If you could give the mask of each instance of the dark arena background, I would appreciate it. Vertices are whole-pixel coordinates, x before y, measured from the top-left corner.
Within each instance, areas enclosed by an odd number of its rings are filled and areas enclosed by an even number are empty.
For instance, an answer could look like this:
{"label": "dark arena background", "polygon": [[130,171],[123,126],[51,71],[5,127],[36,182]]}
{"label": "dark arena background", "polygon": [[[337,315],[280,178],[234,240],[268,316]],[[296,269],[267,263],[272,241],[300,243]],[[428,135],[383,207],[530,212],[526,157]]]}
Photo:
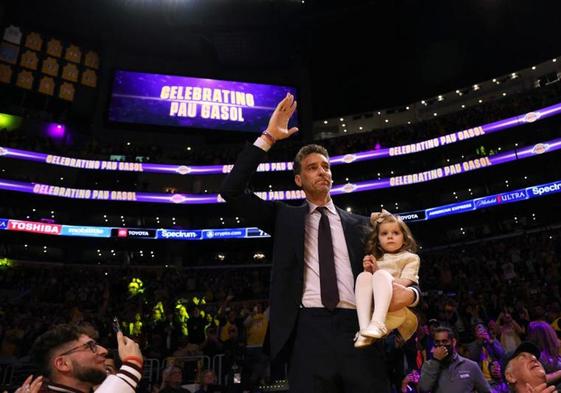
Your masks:
{"label": "dark arena background", "polygon": [[[458,352],[467,356],[479,323],[510,353],[520,341],[536,339],[531,330],[540,324],[557,334],[548,343],[557,353],[551,371],[560,370],[561,266],[561,47],[558,3],[478,0],[438,2],[392,1],[229,0],[155,0],[43,1],[7,0],[0,4],[0,389],[14,392],[28,375],[38,373],[28,356],[34,339],[57,323],[78,323],[106,348],[117,348],[111,322],[117,315],[124,333],[138,342],[145,358],[144,377],[136,391],[157,393],[177,366],[184,389],[196,392],[206,369],[215,372],[214,392],[288,391],[286,364],[271,361],[260,352],[266,339],[272,243],[267,233],[231,212],[217,192],[240,151],[264,130],[277,102],[290,92],[296,95],[298,135],[275,145],[251,184],[261,198],[300,205],[304,195],[293,182],[292,158],[304,143],[320,143],[331,152],[334,203],[350,212],[365,215],[385,208],[406,220],[420,246],[422,300],[415,309],[420,323],[416,335],[405,343],[388,337],[386,347],[392,389],[396,392],[416,391],[414,374],[431,354],[430,326],[444,325],[457,331]],[[505,359],[477,359],[490,384],[498,383],[488,365]]]}

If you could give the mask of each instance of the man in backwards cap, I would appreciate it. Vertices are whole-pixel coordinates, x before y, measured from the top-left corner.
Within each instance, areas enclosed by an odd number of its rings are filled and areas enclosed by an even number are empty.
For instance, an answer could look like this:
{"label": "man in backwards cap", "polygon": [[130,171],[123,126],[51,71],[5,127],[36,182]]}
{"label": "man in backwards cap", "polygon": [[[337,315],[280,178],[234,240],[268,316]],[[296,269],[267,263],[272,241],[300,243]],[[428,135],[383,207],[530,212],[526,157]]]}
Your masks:
{"label": "man in backwards cap", "polygon": [[539,361],[540,352],[537,346],[529,342],[525,342],[520,344],[511,356],[507,360],[505,368],[505,378],[512,392],[519,393],[548,393],[557,392],[555,385],[547,387],[546,378],[546,374],[545,370]]}

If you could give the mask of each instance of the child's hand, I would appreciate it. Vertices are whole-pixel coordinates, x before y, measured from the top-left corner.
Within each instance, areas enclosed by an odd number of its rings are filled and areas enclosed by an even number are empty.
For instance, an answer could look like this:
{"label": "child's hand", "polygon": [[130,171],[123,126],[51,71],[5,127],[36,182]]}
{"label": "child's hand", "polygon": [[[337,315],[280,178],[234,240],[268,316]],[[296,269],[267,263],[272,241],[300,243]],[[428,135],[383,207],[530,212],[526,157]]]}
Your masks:
{"label": "child's hand", "polygon": [[366,255],[363,259],[363,266],[364,270],[368,272],[373,273],[378,269],[376,258],[372,255]]}

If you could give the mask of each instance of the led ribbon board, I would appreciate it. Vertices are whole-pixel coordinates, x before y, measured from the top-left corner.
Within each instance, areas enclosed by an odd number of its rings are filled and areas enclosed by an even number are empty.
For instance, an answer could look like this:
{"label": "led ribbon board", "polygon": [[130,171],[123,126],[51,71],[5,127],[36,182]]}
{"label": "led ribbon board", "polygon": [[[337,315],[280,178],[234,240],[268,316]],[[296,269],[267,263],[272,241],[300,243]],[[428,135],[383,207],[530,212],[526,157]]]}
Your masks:
{"label": "led ribbon board", "polygon": [[[122,71],[116,71],[107,119],[115,122],[171,126],[176,127],[190,127],[236,131],[260,132],[267,127],[269,118],[279,102],[289,93],[297,96],[295,87],[218,80],[180,76]],[[291,127],[297,125],[298,117],[296,112],[290,122]]]}
{"label": "led ribbon board", "polygon": [[487,196],[441,206],[430,208],[420,211],[421,215],[416,212],[404,213],[399,215],[405,221],[415,221],[428,220],[445,216],[458,214],[498,205],[518,202],[538,197],[544,196],[561,192],[561,181],[552,182],[529,187]]}
{"label": "led ribbon board", "polygon": [[[439,137],[415,143],[388,148],[354,153],[331,157],[330,165],[338,165],[389,157],[411,154],[436,148],[522,125],[553,116],[561,113],[561,103],[542,109],[470,129],[459,131]],[[127,162],[81,159],[28,151],[6,147],[0,147],[0,157],[32,161],[49,164],[81,169],[109,171],[160,173],[187,175],[201,175],[229,173],[233,166],[232,164],[222,165],[193,166],[149,163]],[[268,172],[289,171],[293,169],[293,162],[273,162],[259,164],[257,172]]]}
{"label": "led ribbon board", "polygon": [[[37,222],[15,220],[0,218],[0,230],[22,231],[40,234],[89,237],[129,237],[147,239],[198,240],[226,239],[241,238],[266,238],[271,236],[257,227],[241,228],[201,229],[168,229],[122,228],[79,226],[52,224]],[[402,219],[409,222],[428,220],[508,203],[514,203],[538,197],[554,194],[561,192],[561,180],[547,183],[497,194],[411,212],[407,212],[399,214]]]}
{"label": "led ribbon board", "polygon": [[187,240],[201,240],[249,238],[265,238],[270,237],[267,233],[255,227],[237,228],[201,229],[190,230],[176,229],[121,228],[107,227],[63,225],[39,222],[16,220],[4,218],[0,218],[0,230],[26,232],[40,234],[85,237],[107,238],[111,237],[143,239],[164,239]]}
{"label": "led ribbon board", "polygon": [[[443,178],[513,161],[555,151],[561,148],[561,137],[550,141],[491,156],[483,157],[412,174],[396,176],[389,178],[337,185],[332,188],[331,195],[337,195],[415,184]],[[0,189],[4,190],[75,199],[161,203],[186,204],[211,204],[225,202],[218,194],[182,194],[150,193],[130,191],[120,191],[80,189],[36,183],[27,183],[0,179]],[[305,198],[304,192],[300,190],[254,192],[257,196],[264,200],[293,200]]]}

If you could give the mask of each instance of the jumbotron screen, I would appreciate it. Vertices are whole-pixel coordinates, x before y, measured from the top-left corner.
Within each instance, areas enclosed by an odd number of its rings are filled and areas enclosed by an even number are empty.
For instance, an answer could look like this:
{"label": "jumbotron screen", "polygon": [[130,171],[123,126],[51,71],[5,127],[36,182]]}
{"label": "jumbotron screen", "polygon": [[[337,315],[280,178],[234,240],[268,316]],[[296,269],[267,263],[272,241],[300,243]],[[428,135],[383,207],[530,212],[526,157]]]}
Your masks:
{"label": "jumbotron screen", "polygon": [[[112,122],[227,130],[234,131],[261,132],[266,128],[270,116],[279,101],[289,92],[297,98],[296,88],[283,86],[229,81],[126,71],[120,70],[115,72],[112,92],[107,118]],[[297,112],[290,121],[290,127],[298,125]]]}

